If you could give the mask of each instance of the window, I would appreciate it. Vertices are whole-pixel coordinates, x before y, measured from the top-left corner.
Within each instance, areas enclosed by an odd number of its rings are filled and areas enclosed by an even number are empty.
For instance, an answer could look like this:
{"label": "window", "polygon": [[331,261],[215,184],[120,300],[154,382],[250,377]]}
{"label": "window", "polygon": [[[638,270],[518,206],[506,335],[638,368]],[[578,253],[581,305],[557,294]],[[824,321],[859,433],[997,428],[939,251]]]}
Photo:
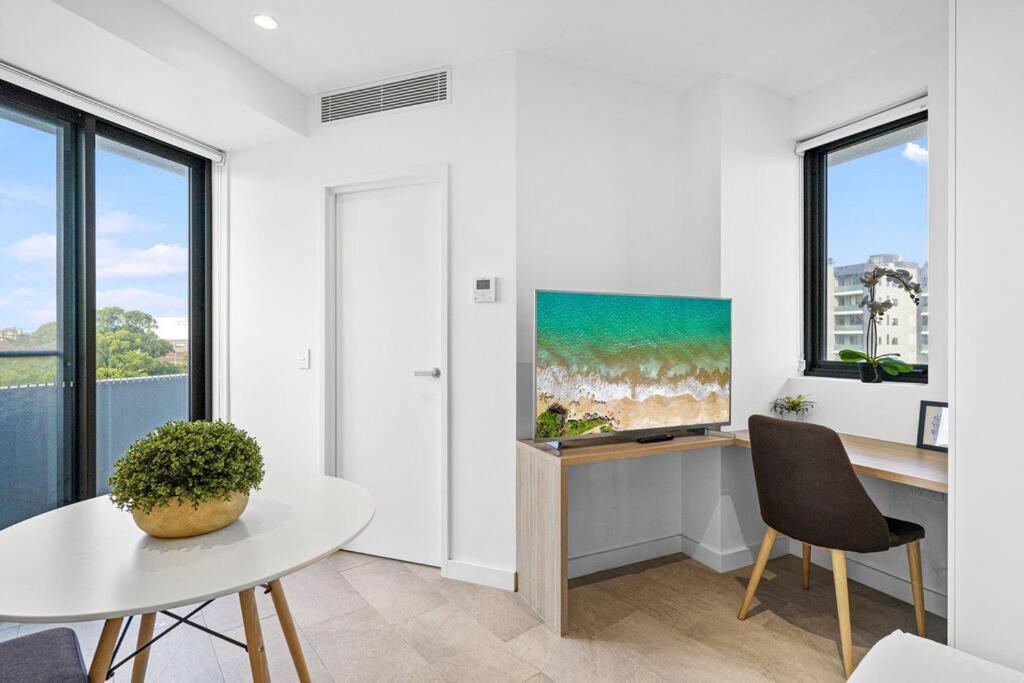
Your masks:
{"label": "window", "polygon": [[0,529],[59,505],[105,493],[112,466],[131,442],[168,420],[208,418],[208,288],[209,162],[93,116],[0,81]]}
{"label": "window", "polygon": [[915,305],[903,290],[884,280],[877,286],[876,299],[893,303],[883,323],[904,328],[907,334],[896,337],[878,335],[877,354],[894,353],[914,366],[914,372],[889,380],[927,383],[928,247],[928,153],[927,112],[922,112],[806,150],[804,158],[804,350],[807,375],[856,378],[858,368],[838,361],[838,352],[845,348],[865,350],[866,316],[859,303],[866,292],[859,277],[876,266],[907,271],[923,288],[920,305]]}

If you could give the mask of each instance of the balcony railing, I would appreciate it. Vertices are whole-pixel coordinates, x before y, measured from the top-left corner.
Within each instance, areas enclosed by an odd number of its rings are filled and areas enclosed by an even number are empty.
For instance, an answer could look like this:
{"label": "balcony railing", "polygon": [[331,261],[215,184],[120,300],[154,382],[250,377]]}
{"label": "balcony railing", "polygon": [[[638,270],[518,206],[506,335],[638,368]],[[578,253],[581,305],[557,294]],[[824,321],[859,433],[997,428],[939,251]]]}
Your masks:
{"label": "balcony railing", "polygon": [[[62,393],[54,383],[0,388],[0,529],[59,505],[58,493],[63,487],[64,472],[59,430],[61,425]],[[188,374],[97,381],[96,395],[97,443],[97,483],[100,494],[109,492],[107,482],[115,461],[121,457],[131,443],[169,420],[184,419],[188,416]]]}

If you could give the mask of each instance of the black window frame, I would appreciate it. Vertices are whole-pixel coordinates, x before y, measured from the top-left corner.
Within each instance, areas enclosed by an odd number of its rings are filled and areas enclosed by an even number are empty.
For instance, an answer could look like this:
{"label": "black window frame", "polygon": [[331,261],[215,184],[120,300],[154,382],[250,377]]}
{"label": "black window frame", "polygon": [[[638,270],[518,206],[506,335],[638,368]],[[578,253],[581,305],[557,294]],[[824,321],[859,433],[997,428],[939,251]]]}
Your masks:
{"label": "black window frame", "polygon": [[[803,299],[804,353],[805,366],[803,374],[807,376],[859,379],[858,365],[827,359],[826,347],[827,243],[827,205],[828,179],[827,160],[830,153],[927,121],[929,113],[925,110],[809,149],[804,152],[803,170],[804,238],[803,243],[804,295]],[[894,377],[885,375],[885,381],[928,384],[928,364],[914,364],[912,372]]]}
{"label": "black window frame", "polygon": [[57,381],[63,388],[63,420],[64,486],[63,505],[97,496],[96,353],[96,285],[95,270],[96,242],[95,161],[97,135],[187,166],[189,170],[189,420],[212,419],[212,209],[212,164],[209,160],[97,116],[0,79],[0,104],[47,119],[63,128],[62,183],[63,220],[60,226],[63,262],[58,274],[58,296],[62,298],[61,348],[40,354],[62,356]]}

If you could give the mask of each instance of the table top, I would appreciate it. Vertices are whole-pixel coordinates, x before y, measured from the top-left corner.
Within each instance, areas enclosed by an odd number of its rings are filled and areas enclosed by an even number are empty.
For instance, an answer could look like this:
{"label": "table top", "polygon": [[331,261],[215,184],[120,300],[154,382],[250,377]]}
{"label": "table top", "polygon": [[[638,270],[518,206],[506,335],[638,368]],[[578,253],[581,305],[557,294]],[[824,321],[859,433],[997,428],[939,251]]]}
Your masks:
{"label": "table top", "polygon": [[269,472],[260,490],[253,493],[241,519],[217,532],[185,539],[159,539],[148,536],[135,525],[130,513],[119,511],[105,495],[47,512],[0,531],[0,621],[25,622],[70,622],[113,618],[189,605],[243,590],[289,574],[330,554],[358,534],[371,522],[375,502],[365,489],[349,481],[325,476],[302,476]]}
{"label": "table top", "polygon": [[733,445],[735,440],[732,434],[714,432],[710,434],[678,437],[672,440],[641,444],[633,440],[589,444],[585,441],[563,446],[560,451],[544,442],[521,439],[520,443],[548,455],[563,467],[613,460],[618,460]]}
{"label": "table top", "polygon": [[[858,436],[840,434],[854,469],[858,472],[872,477],[944,493],[948,492],[948,453],[916,448],[911,445]],[[520,440],[521,445],[543,454],[554,464],[566,467],[597,462],[661,455],[678,452],[730,446],[750,448],[749,433],[744,430],[733,432],[712,432],[706,435],[682,436],[670,441],[642,444],[632,441],[625,441],[588,445],[584,442],[556,450],[546,443],[527,440]]]}
{"label": "table top", "polygon": [[[948,493],[948,453],[918,448],[912,445],[853,435],[839,434],[855,471],[877,478],[944,493]],[[749,448],[750,444],[748,430],[734,432],[736,445]]]}

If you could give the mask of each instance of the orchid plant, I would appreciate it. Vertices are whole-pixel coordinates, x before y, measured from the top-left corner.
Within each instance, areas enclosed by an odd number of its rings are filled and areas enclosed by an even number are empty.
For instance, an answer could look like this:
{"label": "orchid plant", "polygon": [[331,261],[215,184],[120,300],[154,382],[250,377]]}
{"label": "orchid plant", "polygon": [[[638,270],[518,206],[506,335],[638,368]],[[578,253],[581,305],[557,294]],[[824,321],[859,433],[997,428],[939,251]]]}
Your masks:
{"label": "orchid plant", "polygon": [[904,269],[894,269],[876,266],[870,271],[866,271],[859,281],[868,291],[858,304],[868,313],[864,351],[849,349],[840,350],[838,354],[842,361],[848,363],[865,363],[873,369],[866,377],[862,371],[862,380],[872,382],[881,381],[880,369],[889,376],[896,376],[914,371],[913,366],[900,359],[898,353],[877,354],[877,326],[887,312],[896,304],[890,297],[880,301],[876,299],[876,289],[879,283],[885,280],[896,285],[907,293],[914,305],[920,305],[922,290],[921,284],[914,282],[911,273]]}

